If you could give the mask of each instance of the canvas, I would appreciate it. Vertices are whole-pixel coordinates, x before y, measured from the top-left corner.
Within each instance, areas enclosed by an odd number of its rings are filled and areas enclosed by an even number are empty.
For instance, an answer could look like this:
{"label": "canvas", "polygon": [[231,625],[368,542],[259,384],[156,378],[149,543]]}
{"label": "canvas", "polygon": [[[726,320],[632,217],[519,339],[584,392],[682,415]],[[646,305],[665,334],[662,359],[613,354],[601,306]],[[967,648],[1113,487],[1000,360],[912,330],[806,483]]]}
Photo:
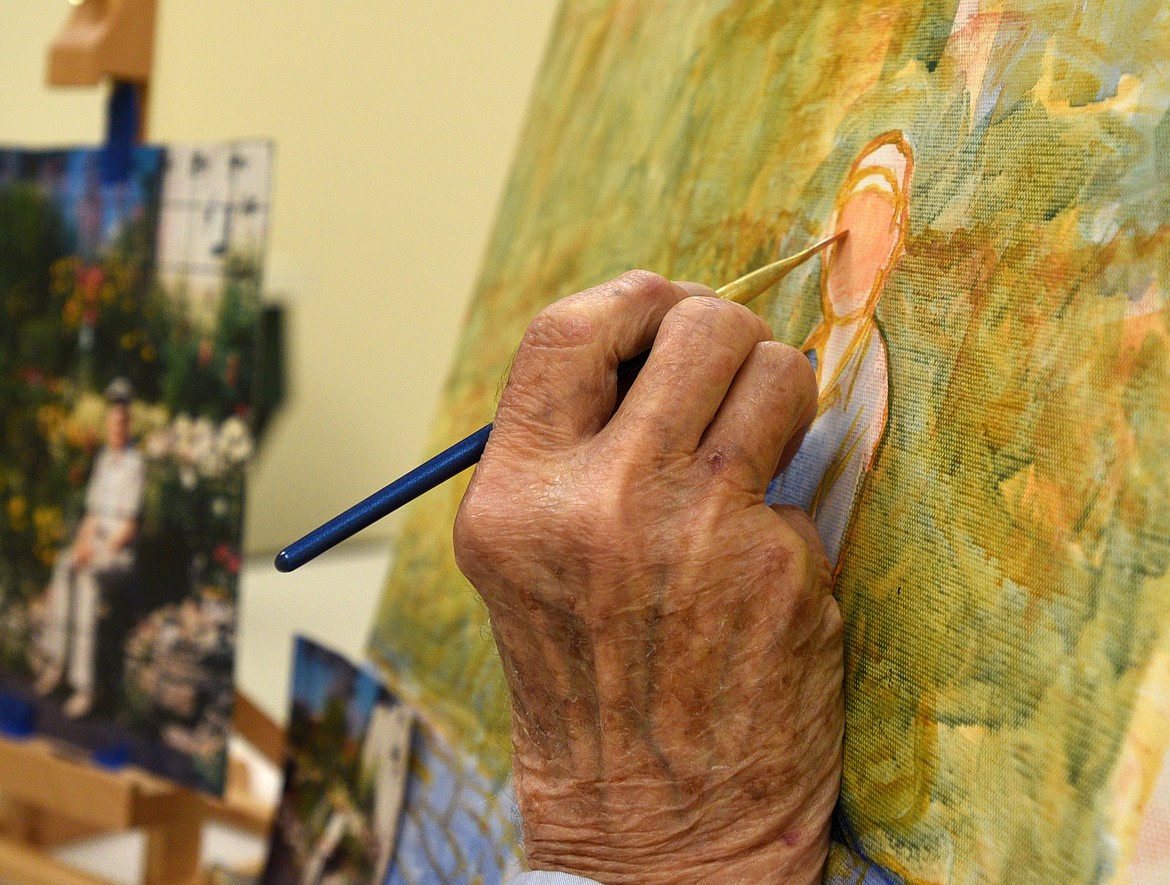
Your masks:
{"label": "canvas", "polygon": [[251,453],[254,364],[271,158],[270,145],[252,142],[207,146],[134,149],[128,175],[113,174],[102,149],[0,150],[0,500],[0,671],[6,729],[50,734],[101,753],[108,764],[128,761],[212,794],[222,791],[234,691],[232,677],[245,465]]}
{"label": "canvas", "polygon": [[274,823],[261,885],[382,885],[389,872],[407,775],[413,719],[411,711],[384,688],[376,674],[356,667],[340,655],[300,636],[295,640],[287,755],[282,796]]}
{"label": "canvas", "polygon": [[[502,376],[527,323],[546,303],[637,267],[716,286],[844,227],[848,244],[805,266],[753,307],[815,362],[822,392],[817,425],[769,496],[809,507],[836,568],[835,591],[846,620],[846,760],[829,875],[832,882],[1165,882],[1170,844],[1163,765],[1170,742],[1170,334],[1167,301],[1170,251],[1170,7],[1143,0],[1090,4],[1057,0],[851,0],[662,3],[568,0],[557,22],[433,436],[436,451],[491,419]],[[449,534],[466,476],[418,502],[406,517],[370,649],[489,783],[508,787],[508,702],[482,607],[455,567]]]}
{"label": "canvas", "polygon": [[428,885],[441,883],[474,882],[478,885],[503,885],[522,868],[517,835],[517,811],[512,791],[504,789],[465,752],[448,742],[432,724],[420,719],[413,736],[404,807],[394,851],[393,863],[384,885]]}

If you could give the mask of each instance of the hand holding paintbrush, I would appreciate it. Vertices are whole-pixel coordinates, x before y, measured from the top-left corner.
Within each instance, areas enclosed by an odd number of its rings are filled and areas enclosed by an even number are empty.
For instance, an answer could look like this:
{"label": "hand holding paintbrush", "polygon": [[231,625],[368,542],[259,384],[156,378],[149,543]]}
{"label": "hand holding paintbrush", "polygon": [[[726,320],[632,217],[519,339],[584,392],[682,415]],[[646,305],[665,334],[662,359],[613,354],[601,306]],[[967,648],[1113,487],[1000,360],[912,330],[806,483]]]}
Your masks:
{"label": "hand holding paintbrush", "polygon": [[[819,392],[812,364],[799,350],[776,340],[770,324],[743,306],[712,297],[712,289],[633,271],[549,305],[527,328],[496,406],[492,437],[461,499],[447,549],[484,606],[510,702],[513,774],[526,857],[533,869],[558,869],[601,882],[674,883],[682,881],[820,883],[840,776],[843,723],[843,619],[832,593],[832,572],[813,519],[801,507],[766,503],[770,480],[790,466],[818,410]],[[409,644],[458,642],[448,659],[483,645],[476,630],[484,621],[443,564],[441,593],[426,578],[421,586],[435,619],[410,627]],[[619,363],[650,348],[645,366],[625,391],[615,375]],[[437,613],[438,602],[460,612],[457,622]]]}
{"label": "hand holding paintbrush", "polygon": [[[292,571],[426,492],[478,462],[492,430],[490,423],[309,533],[280,552],[274,562],[278,571]],[[715,294],[720,298],[744,304],[763,294],[794,269],[846,235],[843,231],[794,255],[758,269],[718,289]],[[633,378],[643,366],[649,351],[622,363],[618,369],[619,379]]]}

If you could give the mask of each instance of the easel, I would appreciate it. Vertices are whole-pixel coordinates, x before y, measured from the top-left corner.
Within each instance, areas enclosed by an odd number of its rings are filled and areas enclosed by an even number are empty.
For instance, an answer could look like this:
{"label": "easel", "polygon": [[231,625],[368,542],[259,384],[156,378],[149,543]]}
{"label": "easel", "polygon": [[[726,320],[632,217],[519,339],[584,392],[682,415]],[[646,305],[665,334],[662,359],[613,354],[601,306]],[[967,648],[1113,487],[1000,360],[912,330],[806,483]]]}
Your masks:
{"label": "easel", "polygon": [[[43,739],[13,740],[0,738],[0,880],[39,885],[110,885],[106,880],[77,870],[54,859],[46,851],[78,839],[135,829],[146,832],[144,883],[148,885],[195,885],[205,880],[198,867],[204,822],[213,820],[266,836],[274,810],[250,794],[246,764],[234,760],[230,765],[224,799],[213,799],[134,768],[105,769]],[[51,86],[93,86],[110,76],[114,82],[109,115],[108,154],[117,155],[113,141],[141,141],[145,131],[155,16],[155,0],[86,0],[76,7],[50,48],[47,78]],[[246,696],[237,693],[232,729],[277,766],[283,766],[284,742],[282,730]]]}
{"label": "easel", "polygon": [[59,87],[96,86],[108,76],[117,84],[129,84],[137,91],[141,112],[137,140],[142,141],[146,131],[146,111],[153,56],[153,42],[156,6],[155,0],[86,0],[75,7],[64,27],[49,47],[47,79],[49,85]]}
{"label": "easel", "polygon": [[[110,771],[63,753],[50,742],[39,738],[20,742],[0,739],[0,792],[3,821],[0,825],[0,880],[39,885],[111,885],[107,880],[76,870],[49,856],[48,850],[83,838],[140,828],[146,835],[143,885],[197,885],[203,881],[199,863],[203,824],[212,819],[262,836],[268,834],[273,810],[252,796],[248,789],[246,768],[239,763],[231,764],[224,799],[213,799],[131,767]],[[283,738],[280,729],[246,697],[237,695],[234,729],[277,765],[283,762]]]}

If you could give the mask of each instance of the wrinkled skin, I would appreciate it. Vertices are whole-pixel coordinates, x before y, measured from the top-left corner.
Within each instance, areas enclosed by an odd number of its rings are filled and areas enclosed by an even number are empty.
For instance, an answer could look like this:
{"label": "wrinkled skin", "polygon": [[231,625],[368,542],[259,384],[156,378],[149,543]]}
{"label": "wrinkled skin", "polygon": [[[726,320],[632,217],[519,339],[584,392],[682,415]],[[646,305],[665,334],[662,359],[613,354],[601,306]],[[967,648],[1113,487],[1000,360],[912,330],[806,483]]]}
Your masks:
{"label": "wrinkled skin", "polygon": [[[745,308],[712,298],[710,290],[638,271],[556,303],[537,316],[523,339],[500,402],[493,433],[455,521],[455,557],[487,605],[512,696],[515,783],[530,867],[589,876],[603,882],[819,882],[827,851],[830,815],[839,791],[843,727],[841,614],[831,594],[831,574],[814,527],[802,510],[764,505],[767,482],[793,455],[816,410],[816,380],[806,358],[772,339],[768,326]],[[648,363],[624,397],[619,397],[616,365],[653,345]]]}

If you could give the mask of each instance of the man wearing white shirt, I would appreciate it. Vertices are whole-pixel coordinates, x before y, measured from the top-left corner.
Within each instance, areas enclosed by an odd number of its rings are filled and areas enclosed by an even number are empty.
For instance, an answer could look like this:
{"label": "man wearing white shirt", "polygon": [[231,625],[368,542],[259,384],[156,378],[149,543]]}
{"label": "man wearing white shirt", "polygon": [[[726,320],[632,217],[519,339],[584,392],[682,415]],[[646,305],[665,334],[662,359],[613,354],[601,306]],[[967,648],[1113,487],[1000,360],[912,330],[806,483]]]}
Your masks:
{"label": "man wearing white shirt", "polygon": [[85,512],[72,545],[58,556],[47,594],[47,610],[41,647],[47,661],[34,686],[39,695],[48,695],[66,678],[73,692],[62,709],[69,718],[79,718],[91,712],[95,698],[95,667],[97,634],[102,588],[128,575],[134,566],[134,547],[142,501],[145,469],[143,458],[130,439],[130,406],[135,392],[126,379],[117,378],[107,386],[106,443],[95,458],[85,495]]}

